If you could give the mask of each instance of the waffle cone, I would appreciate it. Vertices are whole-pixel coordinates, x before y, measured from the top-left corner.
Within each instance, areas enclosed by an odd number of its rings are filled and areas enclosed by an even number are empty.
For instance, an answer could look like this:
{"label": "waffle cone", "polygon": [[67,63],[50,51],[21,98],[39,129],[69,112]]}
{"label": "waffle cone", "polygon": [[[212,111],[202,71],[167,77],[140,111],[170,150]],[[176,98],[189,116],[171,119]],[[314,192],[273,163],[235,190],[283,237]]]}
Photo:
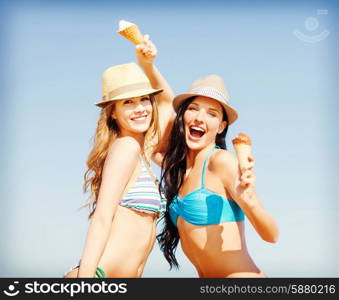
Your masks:
{"label": "waffle cone", "polygon": [[137,25],[133,24],[134,25],[129,26],[122,30],[118,31],[118,33],[136,45],[142,43],[144,39]]}
{"label": "waffle cone", "polygon": [[235,143],[237,144],[233,144],[237,157],[239,162],[240,170],[244,170],[243,169],[248,163],[248,156],[251,155],[251,145],[250,145],[243,143]]}

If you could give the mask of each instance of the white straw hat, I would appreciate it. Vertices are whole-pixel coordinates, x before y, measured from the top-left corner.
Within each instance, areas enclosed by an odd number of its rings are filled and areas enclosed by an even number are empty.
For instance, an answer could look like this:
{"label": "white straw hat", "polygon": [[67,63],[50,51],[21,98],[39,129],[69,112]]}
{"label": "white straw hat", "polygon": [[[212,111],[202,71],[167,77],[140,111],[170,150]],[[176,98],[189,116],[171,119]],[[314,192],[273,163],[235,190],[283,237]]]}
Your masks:
{"label": "white straw hat", "polygon": [[232,123],[237,119],[238,115],[236,110],[230,106],[229,95],[225,86],[222,78],[216,75],[209,75],[199,79],[193,82],[188,92],[189,93],[180,94],[175,97],[173,103],[174,110],[177,112],[180,105],[187,99],[194,96],[203,96],[211,98],[219,102],[224,108],[227,114],[228,120],[228,124]]}

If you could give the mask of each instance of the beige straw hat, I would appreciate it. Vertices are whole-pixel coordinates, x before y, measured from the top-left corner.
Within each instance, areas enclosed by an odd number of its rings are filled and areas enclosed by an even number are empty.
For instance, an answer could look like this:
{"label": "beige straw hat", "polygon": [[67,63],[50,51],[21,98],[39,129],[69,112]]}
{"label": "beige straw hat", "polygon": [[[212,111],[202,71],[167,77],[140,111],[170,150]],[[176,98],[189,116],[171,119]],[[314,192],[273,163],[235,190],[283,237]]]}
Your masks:
{"label": "beige straw hat", "polygon": [[236,110],[230,106],[229,95],[225,86],[222,78],[216,75],[209,75],[199,79],[193,82],[188,92],[188,93],[178,95],[174,98],[173,105],[175,111],[178,112],[178,109],[183,102],[187,99],[193,96],[203,96],[215,99],[217,101],[223,106],[226,111],[228,119],[228,123],[231,124],[237,119],[238,115]]}
{"label": "beige straw hat", "polygon": [[101,107],[105,106],[108,103],[113,101],[126,99],[151,94],[156,94],[163,91],[163,89],[153,89],[148,78],[138,66],[134,63],[127,63],[129,64],[124,64],[113,66],[104,71],[102,78],[102,100],[94,105]]}

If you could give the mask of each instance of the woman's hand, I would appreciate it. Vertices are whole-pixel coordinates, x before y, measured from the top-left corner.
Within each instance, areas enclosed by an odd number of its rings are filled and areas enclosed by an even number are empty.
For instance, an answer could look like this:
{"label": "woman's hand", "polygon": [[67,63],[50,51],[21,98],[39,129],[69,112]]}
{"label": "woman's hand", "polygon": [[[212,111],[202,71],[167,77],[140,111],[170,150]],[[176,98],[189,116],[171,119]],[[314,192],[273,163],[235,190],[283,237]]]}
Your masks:
{"label": "woman's hand", "polygon": [[138,62],[141,66],[147,64],[151,64],[156,57],[157,55],[157,50],[155,46],[151,40],[149,39],[149,35],[144,35],[144,39],[143,43],[137,45],[136,48],[136,54]]}
{"label": "woman's hand", "polygon": [[239,196],[239,200],[251,206],[252,202],[253,202],[253,198],[255,195],[255,189],[254,189],[256,178],[254,174],[254,165],[255,165],[253,156],[248,156],[248,164],[241,170],[240,183],[237,187],[237,193]]}
{"label": "woman's hand", "polygon": [[212,156],[212,161],[213,167],[222,180],[225,188],[229,191],[232,198],[242,209],[253,226],[262,239],[268,242],[272,242],[273,243],[277,241],[279,234],[278,227],[274,219],[265,209],[261,203],[255,190],[254,159],[252,156],[248,156],[248,162],[241,171],[239,168],[239,163],[235,155],[230,152],[219,149],[215,156]]}

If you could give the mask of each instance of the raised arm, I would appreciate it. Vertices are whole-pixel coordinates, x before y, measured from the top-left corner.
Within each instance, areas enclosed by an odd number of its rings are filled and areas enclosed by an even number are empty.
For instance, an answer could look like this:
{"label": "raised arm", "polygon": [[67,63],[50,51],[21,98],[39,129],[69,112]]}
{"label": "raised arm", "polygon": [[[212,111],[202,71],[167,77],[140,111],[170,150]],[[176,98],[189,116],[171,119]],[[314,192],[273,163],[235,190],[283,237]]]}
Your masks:
{"label": "raised arm", "polygon": [[[158,107],[159,115],[159,124],[160,128],[161,136],[160,142],[156,151],[158,152],[163,150],[166,146],[169,135],[169,131],[171,130],[175,116],[175,113],[172,104],[174,96],[173,92],[169,84],[156,67],[153,62],[157,55],[157,49],[153,43],[153,42],[149,40],[149,36],[145,34],[143,43],[136,46],[136,54],[138,62],[143,69],[145,73],[149,79],[153,88],[157,89],[161,88],[164,91],[156,95]],[[159,166],[161,163],[161,157],[154,154],[153,159]]]}
{"label": "raised arm", "polygon": [[253,171],[254,167],[254,158],[250,155],[248,166],[241,172],[239,169],[238,160],[231,152],[220,150],[215,154],[213,165],[227,190],[231,195],[234,201],[240,206],[255,229],[262,239],[268,242],[274,243],[278,240],[279,232],[278,227],[274,219],[265,209],[260,201],[255,189],[255,176]]}
{"label": "raised arm", "polygon": [[78,277],[93,278],[100,259],[102,255],[109,236],[112,222],[116,209],[126,186],[135,168],[140,151],[140,147],[137,141],[130,137],[124,137],[115,141],[109,150],[103,170],[102,179],[95,211],[91,219],[82,256]]}

